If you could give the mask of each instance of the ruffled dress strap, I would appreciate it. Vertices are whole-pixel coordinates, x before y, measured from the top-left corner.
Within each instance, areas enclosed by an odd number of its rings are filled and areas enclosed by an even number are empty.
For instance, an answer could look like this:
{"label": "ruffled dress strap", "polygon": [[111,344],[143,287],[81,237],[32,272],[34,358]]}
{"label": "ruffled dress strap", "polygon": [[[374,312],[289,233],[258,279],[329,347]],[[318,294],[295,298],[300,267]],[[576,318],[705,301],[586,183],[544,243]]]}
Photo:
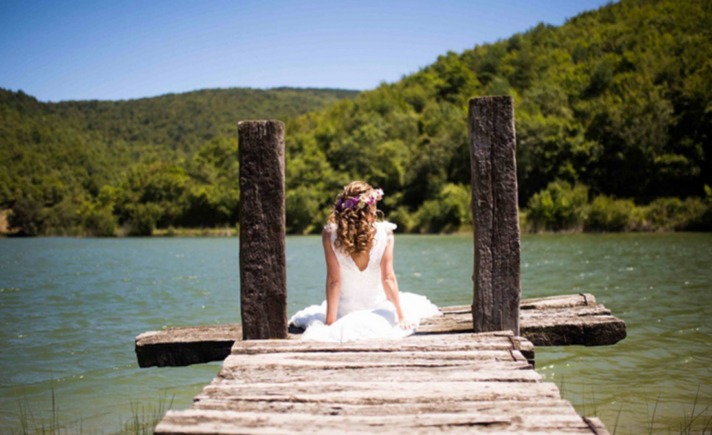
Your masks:
{"label": "ruffled dress strap", "polygon": [[332,237],[335,237],[337,226],[337,224],[332,222],[333,223],[327,223],[323,228],[326,232],[330,233]]}
{"label": "ruffled dress strap", "polygon": [[382,221],[380,222],[376,222],[376,226],[378,227],[382,227],[387,233],[392,233],[397,227],[397,225],[393,223],[386,221]]}
{"label": "ruffled dress strap", "polygon": [[373,246],[370,253],[371,261],[380,265],[380,261],[385,251],[389,241],[392,236],[394,229],[398,227],[394,224],[386,221],[377,222],[373,225],[376,227],[376,233]]}

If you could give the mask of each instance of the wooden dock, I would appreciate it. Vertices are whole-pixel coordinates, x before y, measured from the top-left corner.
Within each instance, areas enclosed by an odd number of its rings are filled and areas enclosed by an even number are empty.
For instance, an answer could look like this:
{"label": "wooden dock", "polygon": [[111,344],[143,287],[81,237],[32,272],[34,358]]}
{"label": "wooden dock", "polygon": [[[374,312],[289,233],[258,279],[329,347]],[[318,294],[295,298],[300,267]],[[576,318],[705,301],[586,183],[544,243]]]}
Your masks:
{"label": "wooden dock", "polygon": [[155,434],[322,433],[412,433],[492,431],[498,432],[555,433],[608,433],[598,419],[580,417],[570,403],[562,399],[555,384],[543,381],[530,362],[533,357],[533,345],[528,340],[502,332],[415,335],[401,340],[384,340],[335,344],[306,342],[295,339],[236,341],[217,376],[196,398],[191,409],[168,412],[156,428]]}
{"label": "wooden dock", "polygon": [[546,299],[520,302],[520,247],[518,219],[513,98],[507,96],[470,99],[468,119],[470,138],[475,253],[472,307],[447,307],[442,317],[422,323],[417,334],[400,340],[380,340],[338,344],[312,343],[294,339],[287,324],[284,194],[284,125],[273,121],[245,121],[238,124],[240,172],[240,283],[242,330],[238,325],[149,332],[136,337],[136,351],[140,366],[185,365],[228,354],[217,377],[197,396],[191,409],[168,412],[156,428],[156,434],[393,433],[469,432],[576,433],[608,433],[598,419],[579,416],[553,383],[545,382],[533,368],[534,352],[532,341],[547,344],[612,344],[625,337],[625,324],[588,295],[573,295],[562,303]]}

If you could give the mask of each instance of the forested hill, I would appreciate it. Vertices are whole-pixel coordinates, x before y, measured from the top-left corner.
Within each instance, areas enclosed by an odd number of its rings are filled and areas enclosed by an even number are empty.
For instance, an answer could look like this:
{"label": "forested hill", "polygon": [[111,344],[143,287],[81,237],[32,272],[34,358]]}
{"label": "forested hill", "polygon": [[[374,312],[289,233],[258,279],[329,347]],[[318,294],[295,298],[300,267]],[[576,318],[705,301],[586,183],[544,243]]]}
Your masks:
{"label": "forested hill", "polygon": [[[14,223],[28,234],[44,233],[113,234],[120,224],[143,221],[148,228],[156,224],[225,225],[236,220],[236,212],[224,210],[236,205],[236,122],[242,119],[280,119],[286,121],[310,111],[325,107],[341,99],[354,97],[359,92],[346,90],[281,88],[268,90],[244,89],[213,89],[134,100],[114,101],[73,101],[43,104],[27,94],[0,89],[0,210],[15,209]],[[211,186],[216,177],[224,177],[229,186]],[[173,209],[202,208],[185,213],[178,219]],[[219,189],[225,197],[219,200],[209,196]],[[196,200],[211,204],[187,205]],[[135,228],[139,232],[146,232],[146,228]],[[175,190],[183,191],[179,198]]]}
{"label": "forested hill", "polygon": [[[515,98],[517,149],[520,206],[527,208],[530,222],[553,230],[584,226],[593,229],[651,229],[658,214],[675,214],[693,208],[691,222],[658,225],[664,229],[705,226],[698,222],[707,206],[707,226],[712,215],[704,186],[712,184],[712,1],[707,0],[625,0],[578,16],[558,27],[540,24],[526,32],[495,43],[477,46],[460,54],[449,52],[423,70],[319,112],[300,117],[291,127],[291,153],[290,186],[294,192],[289,217],[304,216],[291,222],[297,228],[326,204],[327,193],[344,180],[361,177],[385,188],[387,215],[405,228],[423,231],[449,231],[467,223],[470,178],[466,118],[467,100],[473,96],[510,94]],[[699,201],[658,200],[663,197],[695,198]]]}
{"label": "forested hill", "polygon": [[[290,233],[312,232],[321,227],[335,191],[350,179],[366,179],[387,192],[381,207],[405,231],[453,231],[469,224],[469,160],[466,119],[467,102],[472,96],[509,94],[515,98],[520,204],[533,228],[564,229],[712,229],[712,143],[712,2],[705,0],[624,0],[578,16],[558,27],[541,24],[523,33],[460,53],[446,53],[418,72],[349,99],[353,94],[325,91],[253,91],[265,105],[220,103],[220,90],[132,101],[44,104],[22,94],[0,91],[0,209],[13,209],[12,223],[30,233],[50,233],[67,230],[88,234],[147,234],[155,227],[232,225],[237,222],[237,171],[235,121],[242,118],[281,118],[287,121],[287,222]],[[285,100],[297,102],[308,95],[311,102],[323,108],[292,119],[298,110],[284,114]],[[239,110],[265,108],[245,116]]]}

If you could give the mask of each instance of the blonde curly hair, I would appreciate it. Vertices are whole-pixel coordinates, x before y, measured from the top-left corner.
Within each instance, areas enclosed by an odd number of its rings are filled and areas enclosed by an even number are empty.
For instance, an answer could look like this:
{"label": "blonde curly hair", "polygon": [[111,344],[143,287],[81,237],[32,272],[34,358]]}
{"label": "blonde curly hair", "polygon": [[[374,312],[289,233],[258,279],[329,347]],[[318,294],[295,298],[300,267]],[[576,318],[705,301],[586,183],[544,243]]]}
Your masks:
{"label": "blonde curly hair", "polygon": [[334,242],[335,247],[349,255],[357,254],[370,251],[376,231],[372,223],[378,212],[376,202],[381,199],[383,192],[379,189],[375,189],[367,183],[362,181],[354,181],[344,187],[342,192],[337,195],[333,208],[328,218],[328,222],[336,225],[336,238]]}

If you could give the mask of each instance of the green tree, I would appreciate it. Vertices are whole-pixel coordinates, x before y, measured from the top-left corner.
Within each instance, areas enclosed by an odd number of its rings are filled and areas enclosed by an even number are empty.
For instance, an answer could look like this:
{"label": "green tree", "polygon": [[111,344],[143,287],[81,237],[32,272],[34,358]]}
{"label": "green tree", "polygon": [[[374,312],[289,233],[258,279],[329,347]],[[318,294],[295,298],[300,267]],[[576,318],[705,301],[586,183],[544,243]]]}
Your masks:
{"label": "green tree", "polygon": [[35,236],[41,234],[44,229],[44,223],[43,208],[41,203],[31,197],[22,197],[12,206],[8,221],[9,227],[13,230],[17,231],[19,235],[30,236]]}
{"label": "green tree", "polygon": [[535,232],[542,229],[553,231],[572,230],[582,227],[586,217],[586,207],[588,203],[588,188],[583,185],[572,185],[567,182],[558,180],[551,183],[543,190],[537,193],[530,198],[528,205],[527,219],[533,225]]}
{"label": "green tree", "polygon": [[599,195],[592,202],[589,209],[585,227],[586,231],[609,231],[616,232],[628,230],[633,222],[636,207],[633,201],[617,199],[603,195]]}
{"label": "green tree", "polygon": [[472,224],[470,208],[470,190],[469,186],[453,184],[445,184],[437,198],[432,200],[426,200],[418,210],[415,217],[417,226],[420,232],[429,233],[449,233],[456,232],[465,226]]}

